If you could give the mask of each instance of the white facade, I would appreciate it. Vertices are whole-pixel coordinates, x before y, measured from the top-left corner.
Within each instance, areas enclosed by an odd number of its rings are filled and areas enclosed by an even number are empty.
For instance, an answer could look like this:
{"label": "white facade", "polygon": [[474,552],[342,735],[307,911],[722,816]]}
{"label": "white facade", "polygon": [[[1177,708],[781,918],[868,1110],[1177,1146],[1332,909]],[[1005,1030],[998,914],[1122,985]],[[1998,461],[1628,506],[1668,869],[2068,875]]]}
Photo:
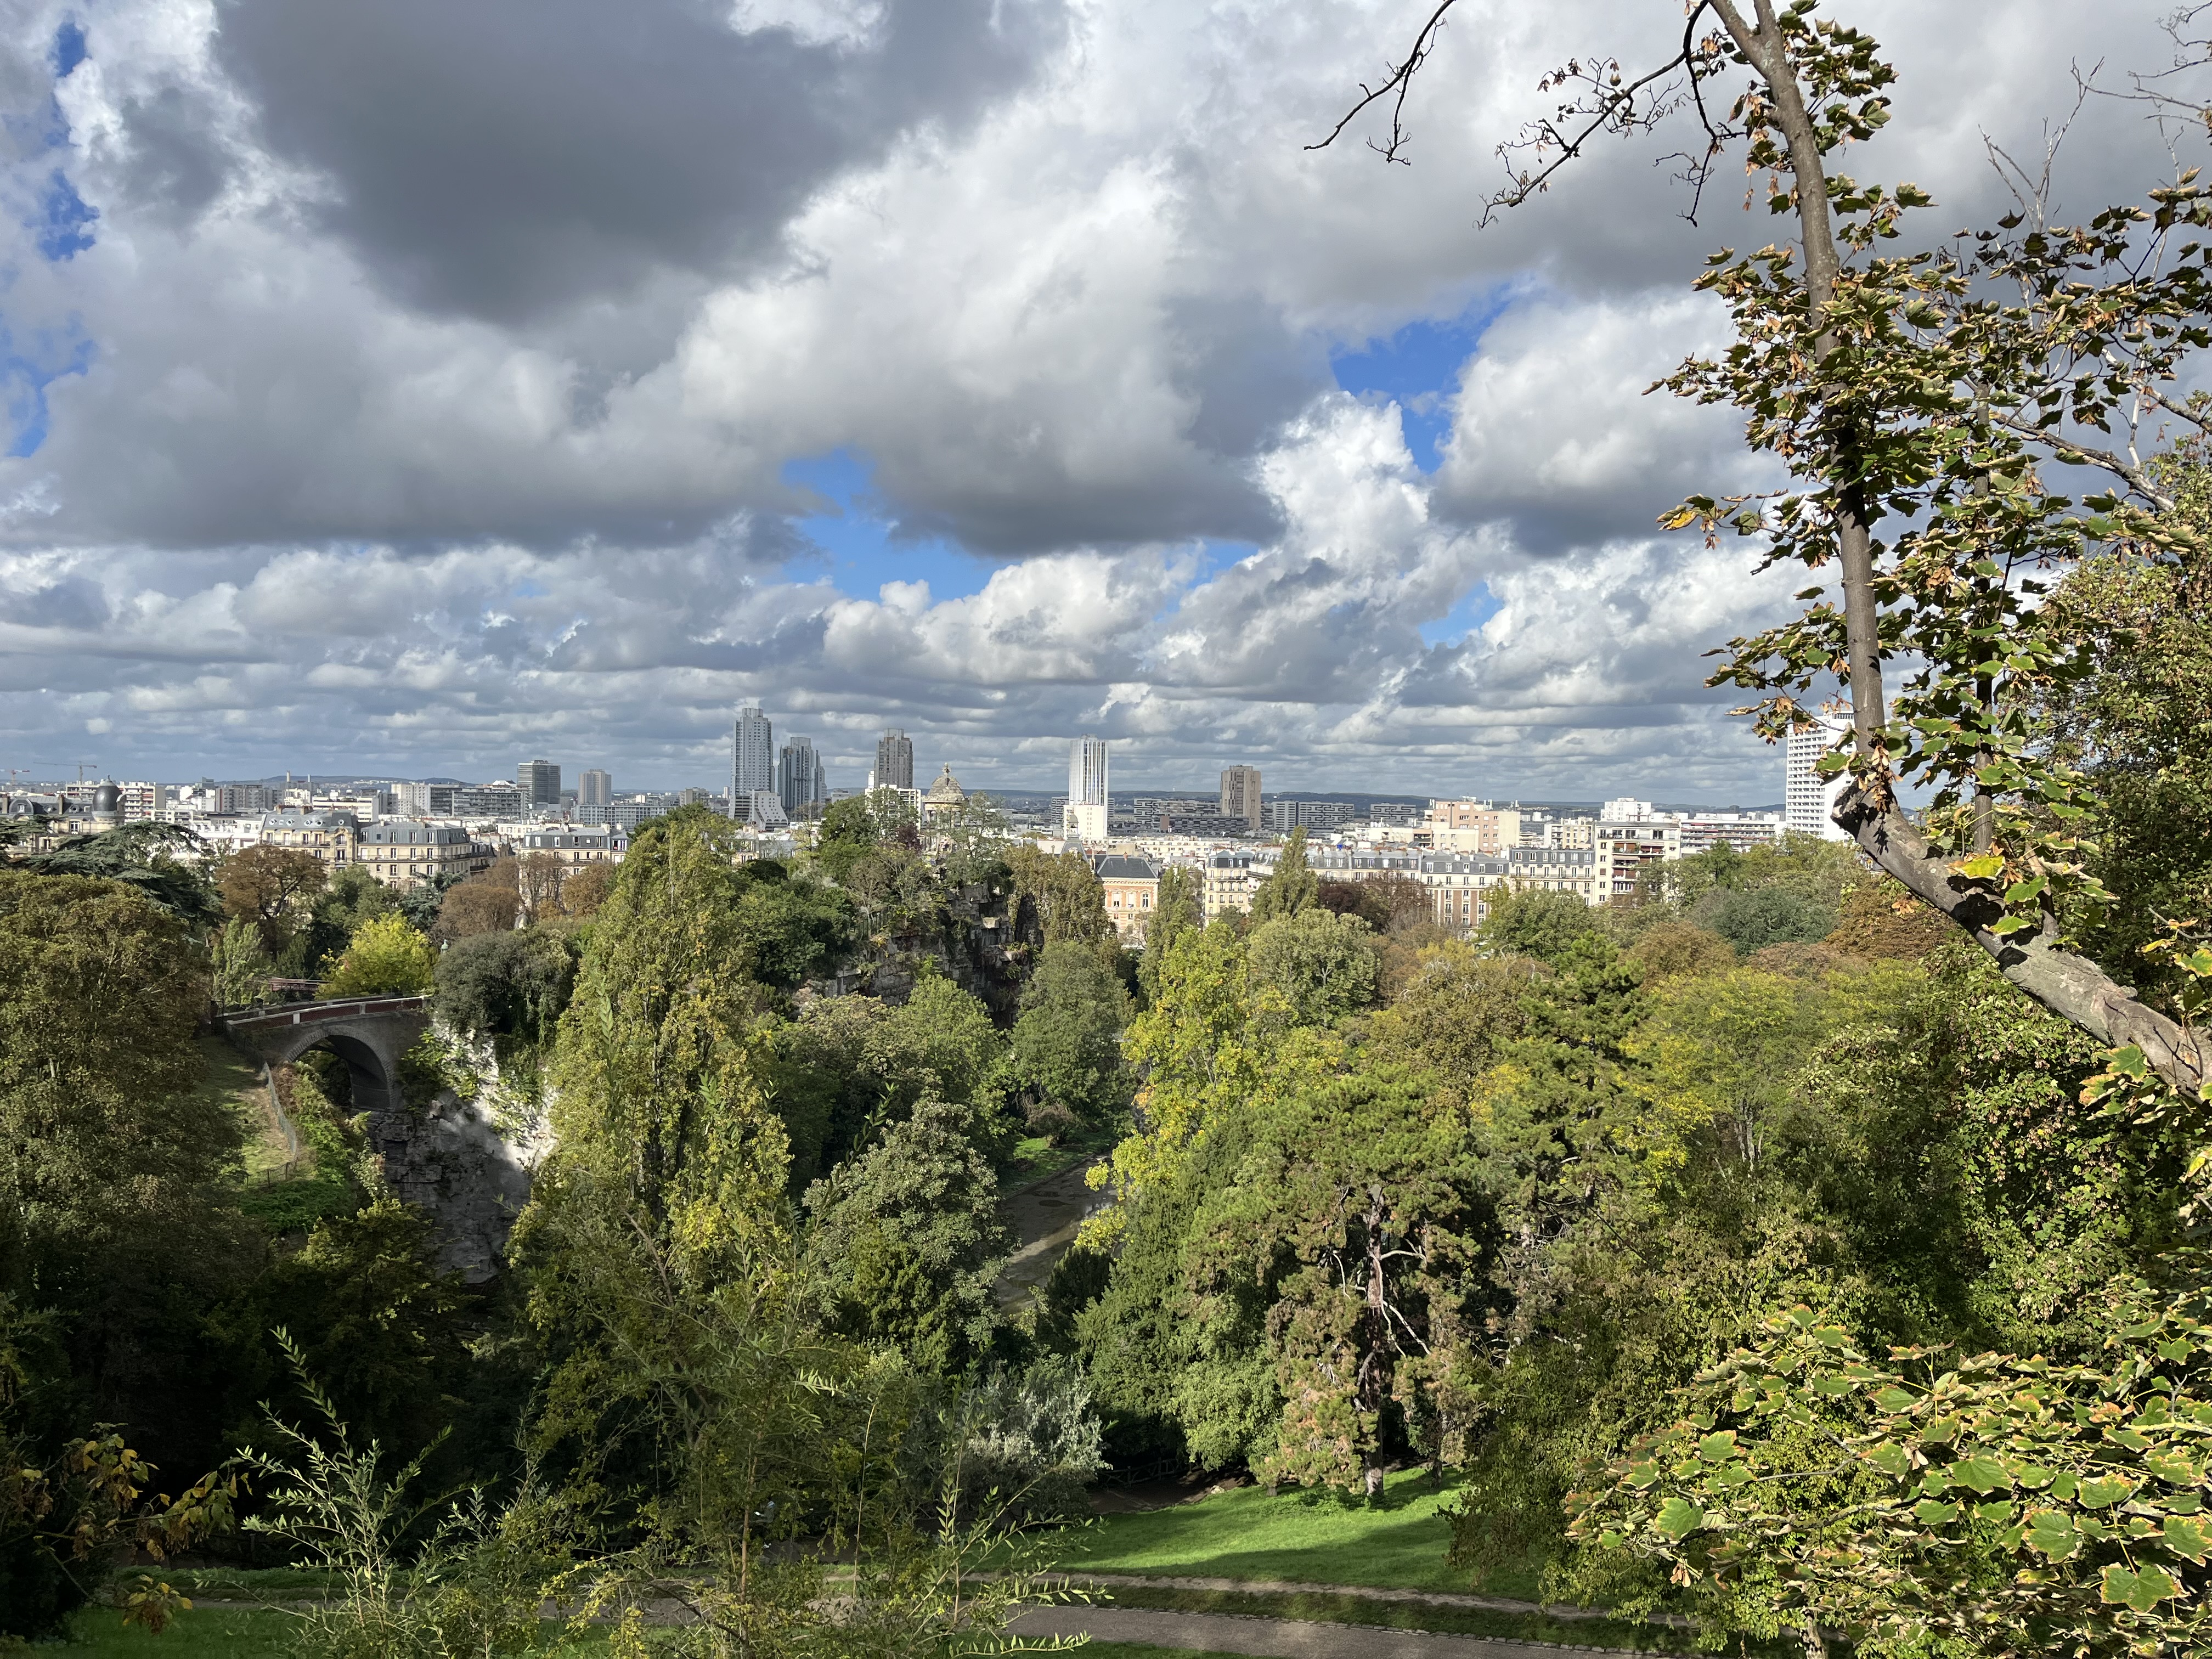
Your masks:
{"label": "white facade", "polygon": [[1826,840],[1841,841],[1850,838],[1832,821],[1832,811],[1848,782],[1845,775],[1824,781],[1816,770],[1818,761],[1833,747],[1847,728],[1833,719],[1824,719],[1811,727],[1792,732],[1786,746],[1784,825],[1789,830],[1814,835]]}
{"label": "white facade", "polygon": [[1081,841],[1089,846],[1097,847],[1106,842],[1110,835],[1109,808],[1104,801],[1081,801],[1071,800],[1063,810],[1062,831],[1066,837]]}
{"label": "white facade", "polygon": [[1109,799],[1109,754],[1106,739],[1086,736],[1075,739],[1071,747],[1067,799],[1070,808],[1081,805],[1106,805]]}

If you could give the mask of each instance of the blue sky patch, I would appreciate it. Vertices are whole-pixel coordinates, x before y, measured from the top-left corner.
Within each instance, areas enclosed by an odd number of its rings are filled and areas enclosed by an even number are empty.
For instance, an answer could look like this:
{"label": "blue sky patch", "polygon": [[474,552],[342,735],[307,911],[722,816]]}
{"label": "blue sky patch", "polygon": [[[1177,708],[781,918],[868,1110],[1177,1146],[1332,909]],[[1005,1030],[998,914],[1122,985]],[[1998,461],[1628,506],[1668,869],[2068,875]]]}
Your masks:
{"label": "blue sky patch", "polygon": [[88,56],[86,32],[74,19],[67,19],[60,25],[55,34],[52,57],[56,80],[66,79]]}
{"label": "blue sky patch", "polygon": [[1503,609],[1503,604],[1485,583],[1479,582],[1443,617],[1421,625],[1419,635],[1427,646],[1457,645]]}
{"label": "blue sky patch", "polygon": [[784,483],[811,489],[832,503],[830,510],[792,518],[792,525],[821,550],[821,556],[802,556],[787,562],[783,572],[789,580],[816,580],[824,562],[834,586],[850,597],[874,599],[885,582],[927,580],[934,601],[980,592],[996,566],[942,538],[902,536],[898,522],[872,489],[873,461],[842,446],[825,454],[787,461],[781,472]]}
{"label": "blue sky patch", "polygon": [[1441,321],[1419,320],[1357,349],[1341,348],[1331,351],[1331,365],[1340,389],[1356,395],[1375,393],[1396,400],[1402,409],[1405,437],[1416,464],[1424,472],[1433,472],[1440,463],[1439,444],[1450,428],[1450,400],[1456,392],[1462,366],[1478,348],[1484,332],[1522,291],[1519,285],[1503,285],[1475,301],[1455,318]]}
{"label": "blue sky patch", "polygon": [[60,168],[53,169],[40,203],[40,217],[31,223],[40,253],[50,261],[64,262],[94,246],[94,239],[86,228],[100,216],[97,210],[85,203]]}
{"label": "blue sky patch", "polygon": [[0,410],[3,410],[8,429],[7,456],[15,459],[27,458],[42,446],[48,429],[47,386],[64,375],[85,374],[95,355],[93,342],[75,326],[61,335],[45,334],[20,347],[4,322],[0,322]]}

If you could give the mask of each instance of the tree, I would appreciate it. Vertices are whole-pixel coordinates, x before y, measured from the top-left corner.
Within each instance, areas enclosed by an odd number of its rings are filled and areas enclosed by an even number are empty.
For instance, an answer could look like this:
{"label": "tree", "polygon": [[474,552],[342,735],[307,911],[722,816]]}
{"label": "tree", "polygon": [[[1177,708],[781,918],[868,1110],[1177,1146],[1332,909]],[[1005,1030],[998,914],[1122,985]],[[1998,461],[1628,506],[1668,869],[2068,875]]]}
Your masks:
{"label": "tree", "polygon": [[520,900],[514,860],[502,858],[483,871],[450,888],[440,903],[434,935],[443,944],[484,933],[514,930],[520,914]]}
{"label": "tree", "polygon": [[309,851],[258,843],[240,849],[223,861],[217,879],[225,909],[230,916],[253,923],[260,930],[264,947],[273,955],[281,952],[306,921],[313,900],[324,891],[329,878],[322,862]]}
{"label": "tree", "polygon": [[1715,1134],[1741,1168],[1755,1171],[1768,1152],[1775,1119],[1791,1097],[1794,1073],[1826,1030],[1824,1000],[1814,985],[1749,969],[1740,969],[1723,975],[1684,978],[1656,996],[1648,1015],[1625,1046],[1627,1055],[1644,1064],[1636,1085],[1653,1109],[1644,1133],[1662,1164],[1680,1165],[1684,1142]]}
{"label": "tree", "polygon": [[2205,915],[2212,903],[2212,456],[2202,434],[2191,434],[2151,465],[2173,504],[2170,516],[2186,524],[2196,538],[2164,557],[2154,550],[2119,545],[2081,563],[2050,596],[2054,624],[2094,665],[2081,679],[2056,690],[2053,719],[2056,740],[2094,780],[2096,825],[2092,868],[2116,898],[2084,931],[2089,947],[2109,970],[2169,1000],[2181,981],[2142,948],[2157,941],[2163,918]]}
{"label": "tree", "polygon": [[991,1286],[1009,1238],[996,1211],[996,1176],[966,1133],[969,1112],[940,1101],[925,1100],[864,1153],[838,1167],[807,1191],[807,1255],[817,1277],[828,1327],[857,1340],[891,1345],[923,1371],[945,1375],[971,1364],[988,1348],[997,1317]]}
{"label": "tree", "polygon": [[1105,912],[1103,885],[1088,860],[1076,851],[1048,855],[1027,842],[1013,847],[1006,857],[1014,881],[1015,907],[1018,913],[1024,900],[1030,903],[1047,945],[1070,940],[1097,945],[1110,945],[1115,933]]}
{"label": "tree", "polygon": [[43,875],[73,875],[119,881],[197,928],[212,924],[222,913],[217,896],[198,862],[207,850],[199,835],[186,826],[146,819],[64,839],[50,850],[18,860],[19,867]]}
{"label": "tree", "polygon": [[218,1006],[228,1009],[257,1005],[267,994],[267,982],[274,969],[257,928],[246,921],[234,918],[226,924],[214,942],[211,955],[213,971],[212,994]]}
{"label": "tree", "polygon": [[1476,933],[1477,946],[1490,955],[1525,957],[1557,966],[1602,936],[1601,924],[1588,903],[1576,895],[1524,886],[1492,891],[1486,920]]}
{"label": "tree", "polygon": [[618,867],[611,863],[582,865],[569,872],[562,889],[562,902],[568,915],[577,919],[587,919],[596,914],[613,888]]}
{"label": "tree", "polygon": [[1715,894],[1712,902],[1699,908],[1698,916],[1711,931],[1732,945],[1740,955],[1747,956],[1771,945],[1820,940],[1828,936],[1838,922],[1837,912],[1805,895],[1777,885],[1757,888],[1729,890]]}
{"label": "tree", "polygon": [[[1763,562],[1837,574],[1841,604],[1813,587],[1797,619],[1735,642],[1715,680],[1751,690],[1761,732],[1777,738],[1812,719],[1804,704],[1822,676],[1836,672],[1851,699],[1850,750],[1823,763],[1851,777],[1835,816],[1878,866],[1964,929],[2023,989],[2111,1045],[2136,1050],[2169,1085],[2200,1092],[2212,1055],[2191,1029],[2131,992],[2077,948],[2080,926],[2110,898],[2081,841],[2094,787],[2051,739],[2053,692],[2088,671],[2087,657],[2042,604],[2049,576],[2097,546],[2132,544],[2168,560],[2201,539],[2138,453],[2135,428],[2144,419],[2201,427],[2204,416],[2173,388],[2205,345],[2212,207],[2191,175],[2076,227],[2049,225],[2041,200],[1948,248],[1889,254],[1905,213],[1930,203],[1916,185],[1863,185],[1828,170],[1831,155],[1886,123],[1894,73],[1864,33],[1814,19],[1810,3],[1698,0],[1678,52],[1649,74],[1578,58],[1547,83],[1582,89],[1522,136],[1542,165],[1511,174],[1491,209],[1525,204],[1598,132],[1642,132],[1677,108],[1695,107],[1708,138],[1687,169],[1698,185],[1725,147],[1741,141],[1747,171],[1775,180],[1766,205],[1796,218],[1799,247],[1716,256],[1698,283],[1730,305],[1738,343],[1721,360],[1692,359],[1664,384],[1682,395],[1742,409],[1752,447],[1782,458],[1796,487],[1774,499],[1691,497],[1664,522],[1763,538]],[[1403,99],[1455,0],[1443,0],[1389,76],[1364,97],[1324,144],[1372,102]],[[2081,498],[2053,487],[2052,467],[2102,474],[2103,493]],[[1897,786],[1912,780],[1933,792],[1925,826],[1907,817]],[[1740,68],[1750,86],[1722,120],[1725,95],[1705,84]],[[2106,447],[2114,421],[2129,427],[2128,442]],[[1386,155],[1405,142],[1395,115]],[[1905,665],[1893,693],[1884,671]]]}
{"label": "tree", "polygon": [[427,941],[397,913],[374,917],[362,925],[322,988],[322,995],[333,998],[386,994],[412,996],[427,994],[435,988],[436,959]]}
{"label": "tree", "polygon": [[1645,928],[1625,953],[1624,960],[1641,971],[1644,985],[1656,988],[1674,979],[1696,977],[1724,970],[1735,964],[1735,952],[1729,941],[1712,932],[1687,921],[1662,921]]}
{"label": "tree", "polygon": [[830,802],[817,824],[813,850],[816,861],[831,879],[842,884],[860,860],[875,849],[881,836],[873,808],[866,796],[854,796]]}
{"label": "tree", "polygon": [[1458,1285],[1479,1257],[1486,1221],[1471,1144],[1458,1123],[1429,1111],[1425,1091],[1403,1073],[1375,1071],[1299,1093],[1245,1120],[1250,1144],[1230,1184],[1202,1202],[1192,1224],[1188,1274],[1198,1317],[1257,1272],[1264,1284],[1266,1339],[1284,1402],[1275,1442],[1258,1464],[1264,1476],[1363,1490],[1370,1502],[1381,1496],[1384,1457],[1395,1437],[1437,1454],[1455,1449],[1467,1425],[1457,1388],[1465,1368]]}
{"label": "tree", "polygon": [[749,957],[745,905],[751,887],[733,861],[735,828],[704,808],[679,809],[637,834],[614,891],[594,925],[569,1005],[560,1021],[550,1076],[562,1154],[587,1172],[595,1202],[615,1202],[622,1192],[653,1231],[705,1258],[724,1247],[742,1255],[781,1232],[789,1140],[765,1098],[745,1034],[760,1005],[760,987],[744,972]]}
{"label": "tree", "polygon": [[1154,910],[1146,922],[1143,956],[1139,966],[1139,983],[1147,1000],[1155,995],[1159,970],[1166,952],[1176,938],[1201,926],[1198,872],[1185,866],[1170,866],[1161,871]]}
{"label": "tree", "polygon": [[1040,1107],[1057,1104],[1084,1124],[1104,1125],[1127,1105],[1132,1085],[1121,1054],[1121,1033],[1129,1017],[1128,1000],[1119,977],[1091,945],[1065,939],[1047,946],[1023,994],[1022,1010],[1011,1035],[1006,1065],[1011,1085],[1030,1094]]}
{"label": "tree", "polygon": [[1273,1008],[1295,1024],[1323,1026],[1373,1003],[1378,985],[1379,959],[1369,924],[1357,916],[1339,915],[1317,904],[1279,915],[1254,929],[1248,944],[1248,962],[1255,991],[1273,1000]]}
{"label": "tree", "polygon": [[215,1455],[222,1361],[205,1315],[260,1266],[266,1247],[233,1204],[232,1183],[242,1140],[240,1120],[220,1095],[200,1087],[205,1067],[192,1039],[207,998],[207,967],[179,918],[119,882],[0,869],[0,1294],[29,1297],[66,1375],[40,1378],[41,1396],[71,1401],[85,1420],[137,1424],[143,1448],[161,1462],[200,1463]]}
{"label": "tree", "polygon": [[1254,892],[1249,914],[1255,925],[1278,917],[1295,915],[1319,902],[1320,883],[1308,866],[1306,856],[1307,836],[1304,828],[1293,829],[1273,871]]}
{"label": "tree", "polygon": [[568,870],[556,853],[534,850],[517,860],[516,886],[520,915],[527,923],[556,918],[568,914],[562,897]]}
{"label": "tree", "polygon": [[576,965],[571,939],[565,933],[542,927],[483,933],[458,939],[436,958],[437,1018],[453,1029],[479,1036],[514,1039],[537,1046],[550,1042],[561,1014],[568,1004]]}
{"label": "tree", "polygon": [[1502,1045],[1519,1036],[1523,1025],[1522,1000],[1540,969],[1528,960],[1510,957],[1486,957],[1467,941],[1453,939],[1422,950],[1414,971],[1395,1001],[1373,1017],[1370,1037],[1376,1051],[1410,1073],[1428,1075],[1466,1100],[1479,1077],[1495,1062]]}

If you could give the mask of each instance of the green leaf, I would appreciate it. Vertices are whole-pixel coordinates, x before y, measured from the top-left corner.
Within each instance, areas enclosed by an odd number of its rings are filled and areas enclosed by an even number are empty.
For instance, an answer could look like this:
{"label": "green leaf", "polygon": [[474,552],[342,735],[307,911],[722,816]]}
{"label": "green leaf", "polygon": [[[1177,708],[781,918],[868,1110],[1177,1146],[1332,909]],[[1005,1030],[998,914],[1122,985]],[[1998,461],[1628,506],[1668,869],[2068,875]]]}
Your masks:
{"label": "green leaf", "polygon": [[2212,1524],[2201,1518],[2168,1515],[2164,1521],[2164,1540],[2167,1547],[2188,1559],[2201,1564],[2212,1548]]}
{"label": "green leaf", "polygon": [[1736,1453],[1736,1433],[1733,1431],[1723,1431],[1705,1437],[1698,1443],[1698,1453],[1706,1462],[1715,1464],[1725,1462]]}
{"label": "green leaf", "polygon": [[2080,1502],[2092,1509],[2106,1507],[2128,1497],[2135,1490],[2135,1484],[2122,1475],[2095,1476],[2081,1480],[2079,1491]]}
{"label": "green leaf", "polygon": [[1978,1454],[1953,1462],[1948,1471],[1953,1480],[1984,1495],[1999,1488],[2010,1486],[2010,1477],[2002,1461],[1986,1455]]}
{"label": "green leaf", "polygon": [[1914,1505],[1913,1514],[1924,1526],[1936,1526],[1955,1520],[1960,1514],[1960,1504],[1925,1498]]}
{"label": "green leaf", "polygon": [[2002,873],[2005,860],[2000,854],[1984,854],[1962,860],[1954,867],[1963,875],[1971,879],[1990,879]]}
{"label": "green leaf", "polygon": [[2082,1540],[2070,1516],[2060,1510],[2046,1510],[2033,1515],[2022,1540],[2026,1546],[2056,1563],[2070,1558],[2079,1547]]}
{"label": "green leaf", "polygon": [[1910,1455],[1904,1447],[1894,1443],[1885,1443],[1862,1453],[1863,1458],[1896,1480],[1906,1478],[1911,1471]]}
{"label": "green leaf", "polygon": [[1705,1511],[1693,1504],[1678,1497],[1668,1498],[1653,1521],[1654,1528],[1670,1540],[1679,1540],[1704,1526],[1706,1518]]}
{"label": "green leaf", "polygon": [[2162,1567],[2152,1563],[2134,1572],[2115,1563],[2105,1567],[2100,1590],[2101,1599],[2108,1603],[2121,1604],[2141,1614],[2152,1613],[2160,1601],[2173,1598],[2180,1593],[2180,1584]]}

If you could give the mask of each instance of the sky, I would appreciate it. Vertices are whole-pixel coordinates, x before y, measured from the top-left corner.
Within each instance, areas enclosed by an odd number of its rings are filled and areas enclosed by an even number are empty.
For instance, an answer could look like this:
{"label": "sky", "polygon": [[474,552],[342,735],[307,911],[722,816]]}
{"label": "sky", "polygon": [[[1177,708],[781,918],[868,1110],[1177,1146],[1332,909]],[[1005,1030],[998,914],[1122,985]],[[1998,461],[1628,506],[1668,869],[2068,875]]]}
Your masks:
{"label": "sky", "polygon": [[[1781,761],[1704,681],[1709,649],[1785,615],[1791,580],[1656,522],[1682,495],[1771,487],[1731,416],[1645,392],[1686,355],[1725,343],[1725,318],[1689,288],[1707,252],[1779,235],[1722,179],[1693,226],[1664,158],[1687,134],[1609,143],[1526,207],[1478,228],[1500,140],[1547,105],[1539,77],[1574,53],[1656,62],[1681,27],[1679,0],[1463,0],[1408,102],[1411,166],[1385,164],[1358,124],[1333,149],[1309,150],[1431,8],[1418,0],[392,0],[343,7],[267,0],[0,0],[0,771],[185,781],[292,771],[506,778],[528,757],[611,770],[618,792],[725,781],[731,712],[750,701],[824,751],[832,786],[860,784],[883,726],[908,731],[922,775],[949,763],[970,788],[1052,788],[1078,732],[1111,739],[1116,787],[1210,790],[1223,766],[1258,764],[1272,789],[1752,803],[1780,799]],[[2008,209],[1984,143],[2037,157],[2085,72],[2112,88],[2172,59],[2158,23],[2173,0],[1830,3],[1899,64],[1894,118],[1852,170],[1930,188],[1929,239]],[[2136,106],[2091,99],[2055,169],[2061,214],[2139,197],[2174,164]]]}

